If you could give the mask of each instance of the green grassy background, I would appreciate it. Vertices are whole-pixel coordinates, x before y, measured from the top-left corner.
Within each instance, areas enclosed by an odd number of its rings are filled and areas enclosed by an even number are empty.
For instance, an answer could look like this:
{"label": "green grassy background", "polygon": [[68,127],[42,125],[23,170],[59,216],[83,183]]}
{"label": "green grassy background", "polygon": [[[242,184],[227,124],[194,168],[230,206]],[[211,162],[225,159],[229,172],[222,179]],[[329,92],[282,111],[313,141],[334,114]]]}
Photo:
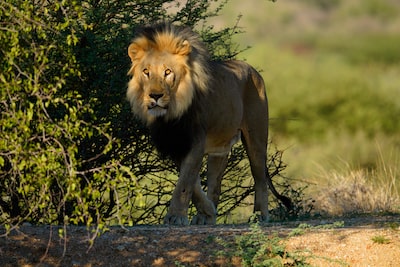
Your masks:
{"label": "green grassy background", "polygon": [[[235,40],[241,48],[252,46],[237,57],[245,60],[260,70],[267,84],[270,105],[271,127],[271,140],[281,149],[285,149],[284,160],[288,164],[287,175],[298,181],[305,181],[311,184],[309,191],[312,197],[318,198],[321,191],[344,184],[349,180],[351,185],[361,182],[360,187],[365,186],[382,189],[387,193],[382,196],[390,199],[389,209],[400,210],[399,202],[400,182],[397,181],[400,176],[400,90],[400,2],[393,0],[324,0],[285,1],[281,0],[274,2],[263,0],[231,0],[224,9],[222,16],[213,19],[211,23],[217,27],[234,24],[240,14],[239,25],[243,31]],[[381,210],[380,205],[370,210]],[[350,186],[347,190],[356,190]]]}

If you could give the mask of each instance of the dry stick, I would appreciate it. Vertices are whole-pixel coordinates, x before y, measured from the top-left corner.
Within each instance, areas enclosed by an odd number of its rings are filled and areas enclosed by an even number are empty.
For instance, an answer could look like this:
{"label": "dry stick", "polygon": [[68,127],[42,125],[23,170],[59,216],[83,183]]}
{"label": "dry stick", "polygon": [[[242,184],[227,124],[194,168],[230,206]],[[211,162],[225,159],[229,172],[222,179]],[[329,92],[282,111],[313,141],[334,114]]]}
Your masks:
{"label": "dry stick", "polygon": [[52,236],[53,228],[51,224],[50,227],[49,238],[46,248],[46,250],[44,254],[40,259],[40,263],[42,263],[45,259],[47,257],[50,246],[51,246]]}

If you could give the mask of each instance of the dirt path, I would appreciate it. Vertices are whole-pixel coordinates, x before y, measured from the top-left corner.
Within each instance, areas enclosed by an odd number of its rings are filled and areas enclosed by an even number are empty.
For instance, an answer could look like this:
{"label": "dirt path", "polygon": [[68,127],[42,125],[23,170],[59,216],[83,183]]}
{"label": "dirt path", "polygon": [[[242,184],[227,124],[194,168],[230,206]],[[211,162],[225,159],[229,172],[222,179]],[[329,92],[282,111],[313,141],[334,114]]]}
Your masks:
{"label": "dirt path", "polygon": [[[92,248],[88,250],[87,240],[91,237],[84,227],[71,227],[67,229],[67,239],[61,239],[58,235],[58,227],[24,225],[6,237],[0,237],[0,266],[83,266],[87,267],[102,266],[241,266],[240,258],[229,258],[218,256],[218,251],[224,251],[224,246],[216,239],[233,244],[236,237],[241,235],[248,234],[250,230],[248,225],[220,225],[212,227],[188,226],[190,227],[139,226],[123,229],[119,227],[112,228],[101,236],[97,237]],[[308,258],[308,262],[315,266],[400,266],[400,216],[387,216],[371,217],[352,218],[321,221],[294,222],[283,224],[269,224],[261,226],[266,235],[279,235],[285,243],[288,251],[302,251]],[[344,227],[338,228],[316,226],[329,224],[337,221],[344,221]],[[297,228],[301,224],[314,227],[304,229]],[[4,233],[4,229],[0,229],[0,234]]]}

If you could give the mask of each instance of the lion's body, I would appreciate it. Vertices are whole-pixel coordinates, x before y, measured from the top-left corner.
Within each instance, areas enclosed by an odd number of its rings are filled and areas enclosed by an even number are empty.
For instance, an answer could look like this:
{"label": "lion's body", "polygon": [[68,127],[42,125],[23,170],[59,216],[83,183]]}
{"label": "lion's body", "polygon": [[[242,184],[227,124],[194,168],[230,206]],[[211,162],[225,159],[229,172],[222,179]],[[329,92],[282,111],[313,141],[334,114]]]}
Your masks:
{"label": "lion's body", "polygon": [[[268,105],[264,83],[260,75],[249,64],[239,61],[216,62],[208,60],[208,53],[196,34],[187,28],[176,27],[169,24],[163,24],[155,27],[147,28],[133,41],[128,50],[132,63],[130,74],[134,75],[129,83],[127,94],[134,113],[147,123],[156,146],[161,153],[171,156],[177,164],[180,172],[178,182],[173,194],[169,210],[164,222],[174,224],[186,224],[188,204],[192,199],[199,213],[191,222],[199,224],[215,223],[218,200],[221,188],[221,181],[231,147],[242,137],[249,157],[252,173],[255,180],[255,211],[260,211],[263,219],[268,218],[268,184],[276,192],[268,176],[265,164],[268,135]],[[207,197],[201,188],[199,174],[204,154],[208,154],[208,186]]]}

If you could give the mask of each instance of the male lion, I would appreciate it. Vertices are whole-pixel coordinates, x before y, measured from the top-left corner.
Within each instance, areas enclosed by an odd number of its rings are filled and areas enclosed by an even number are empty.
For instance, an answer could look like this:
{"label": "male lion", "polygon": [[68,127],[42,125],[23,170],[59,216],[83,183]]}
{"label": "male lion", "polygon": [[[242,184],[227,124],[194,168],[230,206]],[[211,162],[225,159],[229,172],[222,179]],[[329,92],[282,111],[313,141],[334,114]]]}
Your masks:
{"label": "male lion", "polygon": [[[179,169],[179,178],[164,222],[168,224],[184,225],[188,224],[187,213],[190,200],[195,204],[198,213],[192,220],[192,224],[215,224],[217,207],[221,190],[221,181],[232,145],[241,138],[245,146],[250,162],[252,174],[255,180],[255,198],[254,211],[259,211],[262,220],[268,220],[268,185],[276,197],[289,207],[290,200],[276,192],[266,169],[266,149],[268,138],[268,104],[263,79],[256,70],[244,62],[234,60],[222,62],[210,60],[207,50],[197,34],[187,27],[177,26],[167,23],[163,23],[150,27],[146,27],[141,30],[127,49],[132,65],[128,73],[133,78],[128,82],[127,96],[132,108],[133,113],[147,123],[153,140],[158,150],[163,154],[169,155],[176,163]],[[208,154],[207,195],[202,191],[199,174],[204,154]]]}

